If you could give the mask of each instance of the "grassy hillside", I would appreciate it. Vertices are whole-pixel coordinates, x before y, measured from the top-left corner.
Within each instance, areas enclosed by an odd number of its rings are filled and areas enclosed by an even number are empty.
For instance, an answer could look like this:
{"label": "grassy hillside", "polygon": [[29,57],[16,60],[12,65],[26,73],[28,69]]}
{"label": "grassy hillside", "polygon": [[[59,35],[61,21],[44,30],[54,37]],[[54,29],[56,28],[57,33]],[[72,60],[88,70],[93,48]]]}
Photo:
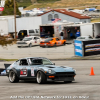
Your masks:
{"label": "grassy hillside", "polygon": [[27,7],[31,5],[32,5],[33,2],[38,3],[54,3],[56,1],[61,1],[59,0],[16,0],[18,4],[19,7]]}
{"label": "grassy hillside", "polygon": [[[25,9],[39,8],[44,8],[50,6],[48,7],[55,8],[60,8],[73,7],[86,6],[81,8],[85,8],[88,7],[92,5],[94,8],[94,4],[95,5],[100,5],[100,0],[67,0],[55,1],[53,0],[54,3],[53,3],[48,0],[45,1],[49,1],[49,3],[45,2],[39,3],[35,3],[32,5],[31,5]],[[44,1],[46,0],[41,0]],[[95,6],[97,7],[99,6]]]}
{"label": "grassy hillside", "polygon": [[16,0],[18,4],[19,7],[24,7],[25,8],[31,5],[32,5],[32,4],[31,0]]}
{"label": "grassy hillside", "polygon": [[37,3],[52,3],[56,1],[62,1],[60,0],[37,0]]}

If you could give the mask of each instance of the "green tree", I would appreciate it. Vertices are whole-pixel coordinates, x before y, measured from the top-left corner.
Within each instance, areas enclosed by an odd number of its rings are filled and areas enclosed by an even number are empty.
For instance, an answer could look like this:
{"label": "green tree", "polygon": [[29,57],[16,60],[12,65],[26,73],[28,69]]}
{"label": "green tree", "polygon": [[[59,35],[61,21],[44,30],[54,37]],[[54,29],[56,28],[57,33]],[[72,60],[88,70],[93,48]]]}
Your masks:
{"label": "green tree", "polygon": [[[5,1],[4,12],[3,10],[2,15],[14,15],[14,0],[7,0]],[[18,8],[17,1],[16,3],[16,15],[21,15],[21,14]]]}

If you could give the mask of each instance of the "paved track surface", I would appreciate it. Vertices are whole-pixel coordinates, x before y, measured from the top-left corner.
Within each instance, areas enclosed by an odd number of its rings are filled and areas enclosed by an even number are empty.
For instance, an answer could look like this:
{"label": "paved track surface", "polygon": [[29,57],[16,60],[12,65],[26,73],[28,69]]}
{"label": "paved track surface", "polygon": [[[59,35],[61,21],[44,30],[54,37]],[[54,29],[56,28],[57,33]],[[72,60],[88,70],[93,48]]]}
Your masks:
{"label": "paved track surface", "polygon": [[[55,82],[49,82],[45,84],[38,84],[35,82],[25,81],[21,81],[18,83],[11,83],[9,82],[7,77],[5,76],[0,76],[0,100],[17,100],[13,98],[15,97],[13,96],[17,96],[17,99],[22,100],[96,100],[100,100],[100,61],[98,60],[83,60],[77,61],[72,60],[70,61],[53,61],[51,62],[55,62],[57,66],[58,65],[69,66],[75,68],[77,74],[75,78],[75,81],[71,83]],[[92,66],[94,69],[95,76],[89,76],[90,72]],[[6,63],[13,63],[11,62],[0,62],[0,68],[3,68],[3,64]],[[54,99],[48,99],[46,98],[50,98],[49,97]],[[82,99],[82,95],[84,98]],[[36,97],[37,95],[37,99]],[[14,99],[11,99],[12,98]],[[23,99],[20,99],[21,98]],[[27,98],[29,99],[26,99]]]}
{"label": "paved track surface", "polygon": [[67,58],[67,57],[69,58],[73,56],[74,56],[74,45],[72,44],[66,44],[65,46],[53,47],[47,48],[43,48],[39,46],[27,47],[18,48],[16,44],[10,46],[9,45],[6,47],[4,47],[0,46],[0,58],[9,59],[18,59],[26,57],[31,57],[29,56],[33,57],[31,56],[36,57],[41,57],[39,56],[44,57],[46,57],[50,59],[57,59],[61,58],[59,59],[63,58]]}

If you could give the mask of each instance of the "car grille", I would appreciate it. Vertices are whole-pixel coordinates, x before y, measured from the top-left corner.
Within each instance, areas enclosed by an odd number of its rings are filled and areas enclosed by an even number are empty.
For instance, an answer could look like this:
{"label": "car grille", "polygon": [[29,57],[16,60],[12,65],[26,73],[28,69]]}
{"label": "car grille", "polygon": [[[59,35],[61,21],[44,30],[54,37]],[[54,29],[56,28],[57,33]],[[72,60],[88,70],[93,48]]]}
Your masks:
{"label": "car grille", "polygon": [[16,44],[28,44],[25,42],[19,42]]}
{"label": "car grille", "polygon": [[74,77],[72,76],[57,76],[56,75],[55,80],[70,80],[68,81],[73,80],[74,80]]}
{"label": "car grille", "polygon": [[73,72],[56,72],[56,75],[75,75],[75,73]]}
{"label": "car grille", "polygon": [[70,78],[74,77],[75,73],[73,72],[56,72],[55,78],[57,79],[58,78],[62,78],[60,79],[65,78]]}

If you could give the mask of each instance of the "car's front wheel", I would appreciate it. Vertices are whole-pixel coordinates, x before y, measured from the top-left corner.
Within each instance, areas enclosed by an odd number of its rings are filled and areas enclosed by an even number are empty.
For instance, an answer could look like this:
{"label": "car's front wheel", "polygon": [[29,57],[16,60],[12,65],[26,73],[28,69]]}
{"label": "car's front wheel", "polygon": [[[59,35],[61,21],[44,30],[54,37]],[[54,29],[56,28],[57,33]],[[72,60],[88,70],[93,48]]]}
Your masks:
{"label": "car's front wheel", "polygon": [[10,71],[9,74],[9,76],[8,77],[10,82],[12,83],[19,82],[19,80],[17,76],[14,71]]}
{"label": "car's front wheel", "polygon": [[29,47],[32,47],[32,44],[30,42]]}
{"label": "car's front wheel", "polygon": [[21,46],[18,46],[16,47],[21,48]]}
{"label": "car's front wheel", "polygon": [[37,73],[37,83],[42,84],[42,83],[46,83],[47,79],[44,73],[40,71]]}

